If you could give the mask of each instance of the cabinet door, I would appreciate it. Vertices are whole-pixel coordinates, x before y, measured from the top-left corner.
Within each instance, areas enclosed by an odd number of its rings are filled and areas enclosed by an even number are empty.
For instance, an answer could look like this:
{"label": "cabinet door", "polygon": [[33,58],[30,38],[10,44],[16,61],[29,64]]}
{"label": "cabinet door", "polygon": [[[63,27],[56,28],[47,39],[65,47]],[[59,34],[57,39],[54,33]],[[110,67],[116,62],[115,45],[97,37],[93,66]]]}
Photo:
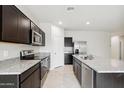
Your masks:
{"label": "cabinet door", "polygon": [[34,78],[33,74],[31,75],[22,83],[20,85],[21,88],[33,88],[33,78]]}
{"label": "cabinet door", "polygon": [[42,46],[45,46],[45,34],[39,27],[39,32],[37,33],[40,33],[42,37]]}
{"label": "cabinet door", "polygon": [[18,42],[17,34],[18,32],[18,14],[16,10],[13,6],[8,5],[4,5],[3,8],[3,16],[2,14],[3,18],[3,20],[2,18],[3,22],[2,20],[3,24],[2,39],[3,41]]}
{"label": "cabinet door", "polygon": [[72,37],[65,37],[64,40],[64,46],[67,47],[73,47]]}
{"label": "cabinet door", "polygon": [[75,66],[74,57],[73,60],[73,72],[75,72]]}
{"label": "cabinet door", "polygon": [[37,69],[33,74],[33,80],[32,83],[33,81],[32,85],[33,83],[33,88],[39,88],[40,86],[40,69]]}
{"label": "cabinet door", "polygon": [[78,78],[78,65],[75,61],[75,73],[77,80]]}
{"label": "cabinet door", "polygon": [[64,57],[65,61],[65,64],[72,64],[72,58],[73,60],[72,53],[66,53],[64,54],[65,58]]}
{"label": "cabinet door", "polygon": [[77,61],[74,57],[73,60],[73,65],[74,73],[76,77],[80,84],[82,84],[82,68],[78,61],[78,59]]}
{"label": "cabinet door", "polygon": [[45,46],[45,34],[42,30],[42,46]]}
{"label": "cabinet door", "polygon": [[37,25],[35,25],[32,21],[31,23],[31,30],[33,30],[39,33],[39,29]]}
{"label": "cabinet door", "polygon": [[39,68],[36,70],[23,81],[20,85],[21,88],[39,88],[41,83],[40,80],[40,68]]}
{"label": "cabinet door", "polygon": [[77,62],[76,64],[75,59],[73,59],[73,68],[75,76],[77,77]]}
{"label": "cabinet door", "polygon": [[18,38],[20,43],[29,44],[30,42],[30,20],[25,16],[21,13],[19,13],[18,20]]}
{"label": "cabinet door", "polygon": [[78,63],[78,68],[77,66],[78,70],[77,69],[78,73],[77,71],[78,75],[78,80],[81,85],[82,83],[81,77],[82,78],[81,74],[82,76],[81,71],[81,67]]}

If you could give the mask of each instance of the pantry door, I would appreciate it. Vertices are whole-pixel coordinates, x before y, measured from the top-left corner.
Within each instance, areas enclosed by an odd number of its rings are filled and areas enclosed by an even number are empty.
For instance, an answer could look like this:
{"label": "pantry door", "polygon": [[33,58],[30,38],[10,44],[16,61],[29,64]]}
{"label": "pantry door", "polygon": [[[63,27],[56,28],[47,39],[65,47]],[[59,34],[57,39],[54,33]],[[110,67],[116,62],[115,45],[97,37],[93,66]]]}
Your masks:
{"label": "pantry door", "polygon": [[53,58],[54,62],[53,60],[54,64],[55,69],[57,67],[65,65],[64,64],[64,38],[62,37],[54,37],[53,44]]}
{"label": "pantry door", "polygon": [[55,26],[53,26],[52,29],[52,57],[53,59],[52,60],[53,64],[52,62],[52,67],[55,68],[61,66],[65,65],[64,64],[64,30]]}

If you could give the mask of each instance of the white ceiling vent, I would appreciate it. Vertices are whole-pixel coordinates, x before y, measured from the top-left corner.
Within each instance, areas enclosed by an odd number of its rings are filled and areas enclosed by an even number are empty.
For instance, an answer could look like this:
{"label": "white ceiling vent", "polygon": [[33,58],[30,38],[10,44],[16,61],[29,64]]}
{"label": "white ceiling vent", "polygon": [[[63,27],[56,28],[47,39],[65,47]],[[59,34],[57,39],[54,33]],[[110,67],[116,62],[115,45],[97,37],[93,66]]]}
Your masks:
{"label": "white ceiling vent", "polygon": [[67,7],[67,11],[71,11],[75,9],[74,7]]}

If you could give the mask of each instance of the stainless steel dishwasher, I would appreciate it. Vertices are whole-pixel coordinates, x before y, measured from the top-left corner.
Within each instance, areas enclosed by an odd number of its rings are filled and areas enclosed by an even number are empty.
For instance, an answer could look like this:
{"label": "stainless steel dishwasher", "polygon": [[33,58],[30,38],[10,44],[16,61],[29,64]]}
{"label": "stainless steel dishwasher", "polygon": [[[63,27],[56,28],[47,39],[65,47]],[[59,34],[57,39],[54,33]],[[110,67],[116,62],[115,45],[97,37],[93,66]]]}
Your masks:
{"label": "stainless steel dishwasher", "polygon": [[93,88],[93,75],[94,71],[90,68],[84,64],[82,66],[82,88]]}

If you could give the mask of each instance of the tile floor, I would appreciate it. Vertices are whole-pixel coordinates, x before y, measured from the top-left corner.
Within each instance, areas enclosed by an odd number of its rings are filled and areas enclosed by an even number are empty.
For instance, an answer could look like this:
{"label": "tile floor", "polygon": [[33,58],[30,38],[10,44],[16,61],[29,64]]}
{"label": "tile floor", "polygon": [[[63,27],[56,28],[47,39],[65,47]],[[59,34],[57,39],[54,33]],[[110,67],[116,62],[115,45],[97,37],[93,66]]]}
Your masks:
{"label": "tile floor", "polygon": [[80,86],[75,76],[74,77],[73,69],[72,65],[67,65],[63,67],[54,68],[56,69],[50,71],[48,74],[47,78],[43,86],[43,88],[80,88]]}

